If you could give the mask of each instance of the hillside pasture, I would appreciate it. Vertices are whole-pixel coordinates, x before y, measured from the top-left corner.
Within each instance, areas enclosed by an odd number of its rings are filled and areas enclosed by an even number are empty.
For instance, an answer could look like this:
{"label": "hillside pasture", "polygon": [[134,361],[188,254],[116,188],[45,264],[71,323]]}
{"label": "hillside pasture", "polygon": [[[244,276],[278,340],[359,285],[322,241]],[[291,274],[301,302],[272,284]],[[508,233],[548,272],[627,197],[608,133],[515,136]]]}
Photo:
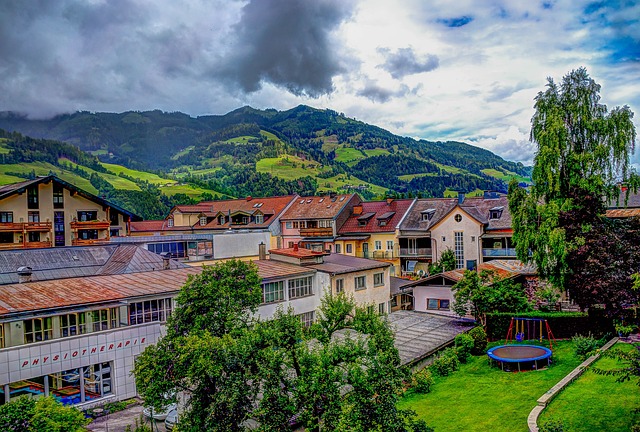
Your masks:
{"label": "hillside pasture", "polygon": [[285,155],[277,158],[266,158],[259,160],[256,164],[256,169],[258,172],[267,173],[285,180],[293,180],[308,176],[315,177],[321,172],[328,168],[319,168],[320,164],[314,161],[304,160],[296,156],[290,155]]}
{"label": "hillside pasture", "polygon": [[132,169],[116,164],[102,163],[103,166],[113,174],[118,175],[121,173],[135,179],[146,181],[153,184],[160,185],[169,185],[177,183],[175,180],[167,179],[161,177],[156,174],[151,173]]}
{"label": "hillside pasture", "polygon": [[10,173],[19,173],[27,176],[32,173],[38,176],[46,176],[52,173],[64,180],[90,193],[94,194],[98,193],[97,189],[92,185],[89,180],[82,177],[74,173],[60,168],[51,164],[42,162],[30,162],[32,163],[12,164],[0,164],[0,173],[3,177],[3,181],[7,180],[6,184],[24,181],[27,179],[11,175]]}
{"label": "hillside pasture", "polygon": [[90,168],[83,166],[81,166],[65,158],[60,158],[58,163],[65,163],[73,167],[79,167],[90,174],[97,174],[112,185],[115,189],[128,190],[132,190],[139,191],[140,189],[138,185],[134,182],[128,179],[123,178],[116,175],[98,172]]}
{"label": "hillside pasture", "polygon": [[518,182],[531,183],[531,178],[522,176],[510,171],[504,170],[498,170],[491,168],[487,168],[480,171],[485,174],[502,180],[508,183],[514,177]]}
{"label": "hillside pasture", "polygon": [[354,165],[360,160],[366,157],[360,150],[350,147],[340,147],[335,149],[336,156],[335,159],[336,161],[345,163],[350,166]]}

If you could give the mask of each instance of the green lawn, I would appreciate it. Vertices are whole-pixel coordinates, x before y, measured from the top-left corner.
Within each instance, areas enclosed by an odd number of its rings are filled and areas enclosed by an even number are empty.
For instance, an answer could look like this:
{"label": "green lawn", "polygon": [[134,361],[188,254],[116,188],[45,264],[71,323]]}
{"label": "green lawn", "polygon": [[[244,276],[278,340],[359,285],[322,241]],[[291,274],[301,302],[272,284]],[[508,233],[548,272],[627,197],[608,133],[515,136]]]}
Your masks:
{"label": "green lawn", "polygon": [[172,160],[177,160],[178,158],[187,154],[196,148],[194,147],[196,146],[189,146],[184,149],[178,152],[171,157]]}
{"label": "green lawn", "polygon": [[486,356],[474,357],[458,371],[447,377],[437,377],[430,393],[424,395],[409,393],[399,402],[399,407],[412,409],[433,428],[438,432],[456,432],[460,431],[527,432],[527,418],[537,399],[582,362],[573,354],[573,344],[569,341],[558,341],[554,346],[554,363],[549,369],[519,373],[504,372],[498,368],[489,366]]}
{"label": "green lawn", "polygon": [[97,190],[91,184],[88,179],[83,178],[76,174],[62,169],[49,163],[39,162],[30,162],[32,163],[14,164],[0,164],[0,182],[6,184],[25,181],[25,178],[19,178],[5,173],[19,173],[28,174],[34,171],[36,175],[45,176],[52,172],[60,178],[92,194],[97,194]]}
{"label": "green lawn", "polygon": [[[483,196],[484,192],[482,189],[477,189],[473,191],[465,194],[466,197],[472,197]],[[453,190],[447,189],[446,189],[444,193],[444,197],[447,198],[455,198],[458,196],[458,192]]]}
{"label": "green lawn", "polygon": [[354,148],[350,147],[341,147],[335,149],[336,156],[335,159],[337,161],[346,163],[348,165],[354,165],[360,160],[366,157],[358,150]]}
{"label": "green lawn", "polygon": [[[615,383],[615,377],[598,375],[591,371],[586,371],[583,375],[563,390],[549,405],[543,412],[539,421],[539,425],[551,419],[563,421],[566,432],[587,432],[592,431],[625,432],[629,431],[634,419],[631,409],[640,406],[640,389],[637,384],[637,380],[628,381],[623,383]],[[619,363],[613,359],[603,358],[596,362],[596,367],[603,369],[611,369],[621,367]],[[614,348],[620,348],[626,350],[635,349],[631,344],[617,343]]]}
{"label": "green lawn", "polygon": [[531,179],[527,177],[522,176],[510,171],[501,171],[494,169],[484,169],[480,171],[487,175],[500,179],[504,180],[505,182],[509,182],[512,178],[516,178],[517,182],[523,182],[530,183]]}
{"label": "green lawn", "polygon": [[[92,169],[81,165],[81,168],[91,174],[96,173],[105,180],[111,184],[114,188],[124,190],[132,190],[139,191],[140,189],[136,183],[132,181],[116,175],[103,173],[99,173]],[[59,161],[70,165],[74,167],[79,165],[65,158],[60,158]]]}
{"label": "green lawn", "polygon": [[121,165],[105,163],[102,163],[102,165],[114,174],[118,175],[122,173],[133,178],[141,180],[145,180],[152,184],[163,185],[174,184],[177,182],[175,180],[167,179],[161,177],[155,174],[136,170],[125,167]]}

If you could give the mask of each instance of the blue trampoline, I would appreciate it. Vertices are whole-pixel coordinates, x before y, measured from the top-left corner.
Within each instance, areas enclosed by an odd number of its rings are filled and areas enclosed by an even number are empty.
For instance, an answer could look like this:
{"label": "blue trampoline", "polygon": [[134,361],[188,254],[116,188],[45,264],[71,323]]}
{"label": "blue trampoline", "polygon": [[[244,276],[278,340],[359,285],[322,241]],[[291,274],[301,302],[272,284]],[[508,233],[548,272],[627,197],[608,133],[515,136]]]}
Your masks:
{"label": "blue trampoline", "polygon": [[499,364],[504,371],[515,371],[536,370],[544,367],[549,366],[552,352],[549,348],[535,345],[515,344],[513,345],[502,345],[491,348],[487,352],[489,359],[495,364]]}

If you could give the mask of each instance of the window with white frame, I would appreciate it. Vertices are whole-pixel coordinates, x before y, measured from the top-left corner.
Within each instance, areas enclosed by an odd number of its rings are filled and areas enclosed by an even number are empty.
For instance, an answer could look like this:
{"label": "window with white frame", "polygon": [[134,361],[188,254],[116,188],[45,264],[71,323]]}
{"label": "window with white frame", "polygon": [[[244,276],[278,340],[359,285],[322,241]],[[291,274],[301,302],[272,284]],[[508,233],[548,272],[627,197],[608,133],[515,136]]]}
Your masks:
{"label": "window with white frame", "polygon": [[263,299],[262,303],[265,304],[283,301],[284,299],[284,281],[279,281],[277,282],[273,282],[262,284]]}
{"label": "window with white frame", "polygon": [[13,223],[13,212],[0,212],[0,223]]}
{"label": "window with white frame", "polygon": [[342,245],[340,244],[335,244],[335,253],[341,253]]}
{"label": "window with white frame", "polygon": [[28,222],[31,223],[39,223],[40,221],[40,215],[39,211],[29,211],[28,214]]}
{"label": "window with white frame", "polygon": [[174,222],[173,218],[169,218],[167,221],[167,225],[168,227],[172,227],[174,226]]}
{"label": "window with white frame", "polygon": [[340,293],[344,291],[344,279],[340,278],[342,279],[336,279],[335,282],[335,290],[336,294]]}
{"label": "window with white frame", "polygon": [[[112,308],[108,309],[104,309],[93,311],[91,311],[93,330],[94,331],[108,330],[108,329],[117,327],[117,308]],[[159,321],[159,319],[152,315],[152,321]]]}
{"label": "window with white frame", "polygon": [[379,303],[378,308],[378,313],[381,315],[385,313],[385,303]]}
{"label": "window with white frame", "polygon": [[312,283],[312,277],[304,277],[302,278],[292,279],[288,280],[289,299],[291,299],[308,296],[313,294]]}
{"label": "window with white frame", "polygon": [[384,273],[382,272],[380,273],[376,273],[372,276],[374,276],[374,286],[379,286],[384,285]]}
{"label": "window with white frame", "polygon": [[375,240],[374,242],[374,246],[375,250],[381,250],[382,248],[382,241],[378,240]]}
{"label": "window with white frame", "polygon": [[158,321],[163,322],[171,315],[172,309],[172,298],[165,298],[163,299],[156,299],[133,303],[129,303],[129,324],[132,325]]}
{"label": "window with white frame", "polygon": [[200,226],[205,226],[207,223],[207,218],[206,216],[202,216],[199,218],[199,222]]}
{"label": "window with white frame", "polygon": [[87,333],[86,316],[86,312],[82,312],[80,313],[72,313],[64,315],[59,316],[60,332],[60,337],[65,337],[79,335]]}
{"label": "window with white frame", "polygon": [[387,240],[386,245],[387,250],[393,250],[394,246],[394,244],[393,240]]}
{"label": "window with white frame", "polygon": [[52,317],[46,317],[42,318],[36,318],[25,320],[23,321],[24,327],[24,339],[25,343],[32,343],[52,339]]}
{"label": "window with white frame", "polygon": [[315,315],[314,311],[309,311],[311,312],[307,312],[297,315],[300,319],[303,326],[306,328],[310,327],[313,323],[315,319]]}
{"label": "window with white frame", "polygon": [[303,228],[304,227],[299,225],[301,225],[299,221],[293,221],[292,223],[293,229]]}
{"label": "window with white frame", "polygon": [[454,249],[456,260],[456,268],[459,269],[464,267],[464,251],[463,236],[463,232],[454,232],[454,239],[455,249]]}
{"label": "window with white frame", "polygon": [[355,290],[361,290],[366,289],[366,276],[358,276],[354,278],[354,282]]}
{"label": "window with white frame", "polygon": [[260,214],[256,214],[254,218],[256,224],[260,224],[264,223],[264,215]]}
{"label": "window with white frame", "polygon": [[353,244],[349,243],[347,243],[346,246],[346,252],[347,254],[351,254],[353,250]]}

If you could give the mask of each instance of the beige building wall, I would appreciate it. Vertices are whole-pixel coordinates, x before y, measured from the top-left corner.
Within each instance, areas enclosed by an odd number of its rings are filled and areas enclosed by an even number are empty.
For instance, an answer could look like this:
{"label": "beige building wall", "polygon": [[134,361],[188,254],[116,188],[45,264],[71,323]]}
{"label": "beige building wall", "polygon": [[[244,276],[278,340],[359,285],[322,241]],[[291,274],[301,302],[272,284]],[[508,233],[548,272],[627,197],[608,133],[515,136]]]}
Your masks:
{"label": "beige building wall", "polygon": [[[483,231],[483,227],[481,223],[476,220],[463,210],[459,208],[455,208],[450,214],[437,225],[431,229],[431,233],[433,252],[433,262],[438,261],[443,251],[449,248],[455,251],[455,232],[463,232],[464,266],[468,260],[475,260],[478,265],[480,262],[480,237]],[[456,221],[456,215],[460,216],[460,222]]]}
{"label": "beige building wall", "polygon": [[[357,305],[361,307],[374,306],[377,312],[380,304],[384,304],[384,312],[389,313],[390,290],[389,267],[335,275],[330,278],[333,294],[336,292],[337,280],[342,280],[345,294],[353,297]],[[355,289],[356,278],[365,276],[366,285],[364,289]],[[374,273],[383,273],[383,283],[380,285],[374,285]]]}

